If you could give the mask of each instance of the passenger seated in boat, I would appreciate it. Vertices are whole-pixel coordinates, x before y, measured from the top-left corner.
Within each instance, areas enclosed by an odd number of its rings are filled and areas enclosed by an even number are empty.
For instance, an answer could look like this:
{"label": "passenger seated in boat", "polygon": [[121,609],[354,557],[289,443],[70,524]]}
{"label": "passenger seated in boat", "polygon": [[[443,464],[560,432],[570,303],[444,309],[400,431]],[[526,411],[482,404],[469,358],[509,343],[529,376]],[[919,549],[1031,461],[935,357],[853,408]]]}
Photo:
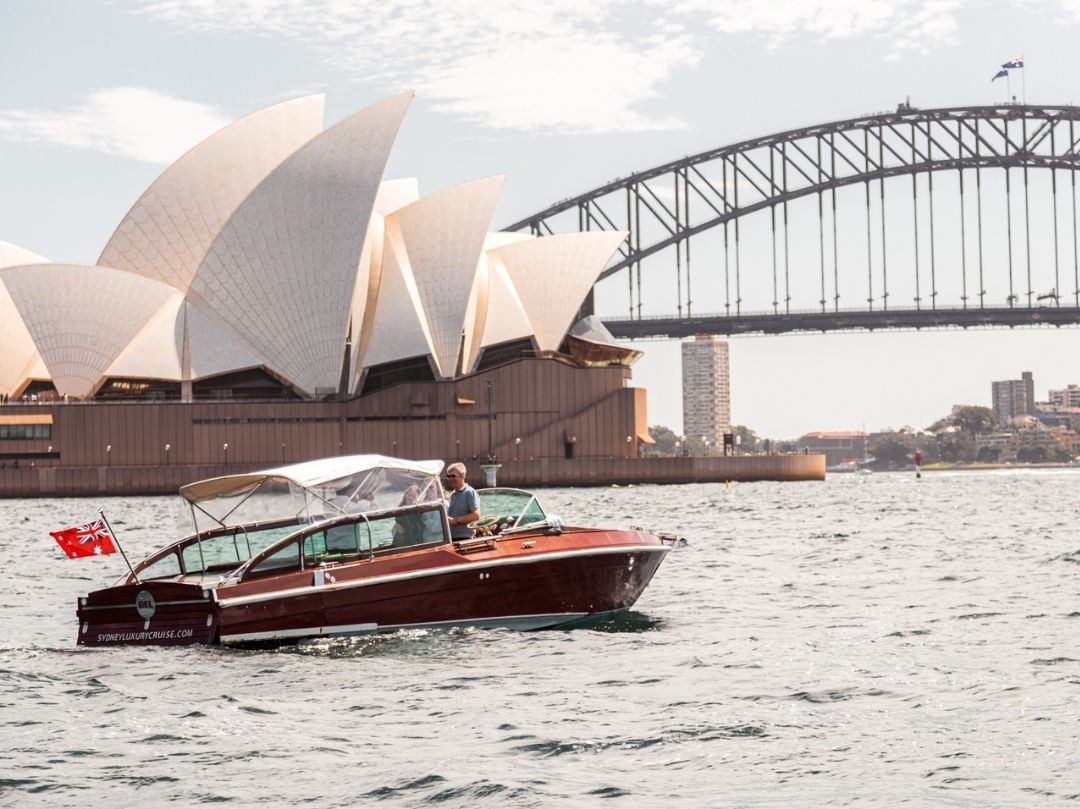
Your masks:
{"label": "passenger seated in boat", "polygon": [[[426,514],[410,514],[400,516],[396,518],[393,530],[393,547],[404,547],[419,544],[425,541],[425,520]],[[420,497],[420,490],[418,484],[412,484],[406,490],[398,506],[408,506],[417,503]]]}
{"label": "passenger seated in boat", "polygon": [[452,490],[449,499],[447,510],[452,540],[467,539],[473,537],[473,531],[468,525],[479,519],[479,499],[476,491],[465,482],[466,468],[463,463],[453,463],[446,469],[446,478],[449,486]]}

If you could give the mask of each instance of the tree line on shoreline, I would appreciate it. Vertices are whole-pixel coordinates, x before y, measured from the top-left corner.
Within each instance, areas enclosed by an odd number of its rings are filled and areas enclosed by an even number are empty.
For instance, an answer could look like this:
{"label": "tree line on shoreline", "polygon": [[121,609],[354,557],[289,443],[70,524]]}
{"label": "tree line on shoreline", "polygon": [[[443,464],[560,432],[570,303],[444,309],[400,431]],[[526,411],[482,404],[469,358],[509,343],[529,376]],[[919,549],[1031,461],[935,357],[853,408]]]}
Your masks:
{"label": "tree line on shoreline", "polygon": [[[960,407],[923,430],[906,427],[895,429],[890,427],[867,435],[864,458],[855,458],[870,468],[882,470],[910,467],[916,450],[922,453],[923,463],[997,463],[1006,460],[1001,447],[979,446],[976,437],[1012,428],[998,423],[992,409],[980,406]],[[648,429],[655,444],[642,446],[641,456],[723,455],[723,447],[715,445],[703,436],[681,435],[662,425],[654,425]],[[799,439],[762,438],[751,428],[744,425],[732,425],[732,433],[736,440],[736,454],[794,453],[800,451]],[[1070,462],[1074,457],[1062,446],[1021,446],[1015,453],[1015,460],[1022,463]]]}

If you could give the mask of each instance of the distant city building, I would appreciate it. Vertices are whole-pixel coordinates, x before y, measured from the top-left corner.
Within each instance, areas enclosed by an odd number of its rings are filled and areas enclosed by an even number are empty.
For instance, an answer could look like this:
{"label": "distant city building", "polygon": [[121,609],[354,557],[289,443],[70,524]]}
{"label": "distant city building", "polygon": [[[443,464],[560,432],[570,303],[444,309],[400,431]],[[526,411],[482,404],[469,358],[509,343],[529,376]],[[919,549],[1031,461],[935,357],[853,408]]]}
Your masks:
{"label": "distant city building", "polygon": [[1016,416],[1023,415],[1033,415],[1036,411],[1035,407],[1034,386],[1032,373],[1024,371],[1020,380],[1009,380],[992,382],[992,394],[993,410],[998,423],[1004,425]]}
{"label": "distant city building", "polygon": [[861,431],[834,431],[830,432],[813,432],[805,434],[798,439],[798,450],[816,454],[825,454],[827,466],[839,464],[845,461],[858,461],[862,459],[868,454],[867,449],[869,434]]}
{"label": "distant city building", "polygon": [[1048,393],[1049,403],[1057,407],[1063,407],[1076,408],[1080,407],[1080,385],[1070,384],[1065,389],[1055,390],[1050,390]]}
{"label": "distant city building", "polygon": [[703,439],[714,445],[720,445],[724,434],[731,431],[729,357],[729,347],[727,342],[711,335],[699,335],[693,341],[683,342],[682,348],[683,416],[684,434]]}

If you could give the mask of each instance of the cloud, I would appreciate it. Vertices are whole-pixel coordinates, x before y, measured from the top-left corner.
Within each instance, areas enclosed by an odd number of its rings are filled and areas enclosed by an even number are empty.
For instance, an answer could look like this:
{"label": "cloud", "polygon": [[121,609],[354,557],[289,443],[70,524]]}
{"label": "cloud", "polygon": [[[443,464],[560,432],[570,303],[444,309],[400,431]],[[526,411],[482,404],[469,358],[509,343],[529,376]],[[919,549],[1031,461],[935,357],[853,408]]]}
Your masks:
{"label": "cloud", "polygon": [[550,0],[541,4],[531,0],[445,0],[441,2],[365,0],[158,0],[133,2],[136,12],[198,31],[280,36],[306,43],[331,65],[357,81],[376,82],[385,87],[413,87],[443,110],[490,127],[533,131],[592,132],[663,130],[684,126],[680,118],[648,111],[649,101],[660,98],[663,84],[696,65],[703,53],[702,45],[676,21],[662,21],[655,10],[624,0]]}
{"label": "cloud", "polygon": [[[133,12],[201,32],[283,37],[309,45],[330,66],[354,80],[394,88],[415,88],[439,109],[492,128],[546,132],[594,133],[676,129],[685,125],[679,118],[653,111],[667,84],[696,67],[707,51],[720,49],[734,37],[758,36],[775,50],[806,34],[823,42],[869,36],[883,40],[882,59],[954,41],[960,11],[976,0],[674,0],[546,0],[442,0],[438,4],[423,0],[126,0]],[[1080,5],[1080,0],[1056,0],[1066,8]]]}
{"label": "cloud", "polygon": [[958,26],[956,13],[971,0],[755,0],[751,4],[741,0],[679,0],[673,10],[676,14],[704,18],[711,28],[723,34],[751,34],[765,37],[772,48],[778,48],[797,35],[808,34],[827,40],[852,38],[869,35],[888,36],[891,41],[883,56],[887,57],[899,50],[924,49],[951,40]]}
{"label": "cloud", "polygon": [[0,138],[27,143],[41,143],[108,153],[154,164],[169,164],[202,139],[229,123],[229,119],[207,105],[175,98],[152,89],[139,87],[118,87],[99,90],[89,95],[78,105],[64,110],[0,110]]}

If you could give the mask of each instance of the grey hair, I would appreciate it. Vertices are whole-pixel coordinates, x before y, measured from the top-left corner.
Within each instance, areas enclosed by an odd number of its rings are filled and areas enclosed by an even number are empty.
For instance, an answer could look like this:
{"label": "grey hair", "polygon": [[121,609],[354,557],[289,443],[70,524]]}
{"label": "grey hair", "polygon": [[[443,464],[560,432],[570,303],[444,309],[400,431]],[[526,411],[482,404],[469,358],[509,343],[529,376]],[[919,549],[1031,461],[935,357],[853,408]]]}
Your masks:
{"label": "grey hair", "polygon": [[462,463],[456,462],[447,466],[445,472],[458,472],[463,479],[466,475],[466,466]]}

